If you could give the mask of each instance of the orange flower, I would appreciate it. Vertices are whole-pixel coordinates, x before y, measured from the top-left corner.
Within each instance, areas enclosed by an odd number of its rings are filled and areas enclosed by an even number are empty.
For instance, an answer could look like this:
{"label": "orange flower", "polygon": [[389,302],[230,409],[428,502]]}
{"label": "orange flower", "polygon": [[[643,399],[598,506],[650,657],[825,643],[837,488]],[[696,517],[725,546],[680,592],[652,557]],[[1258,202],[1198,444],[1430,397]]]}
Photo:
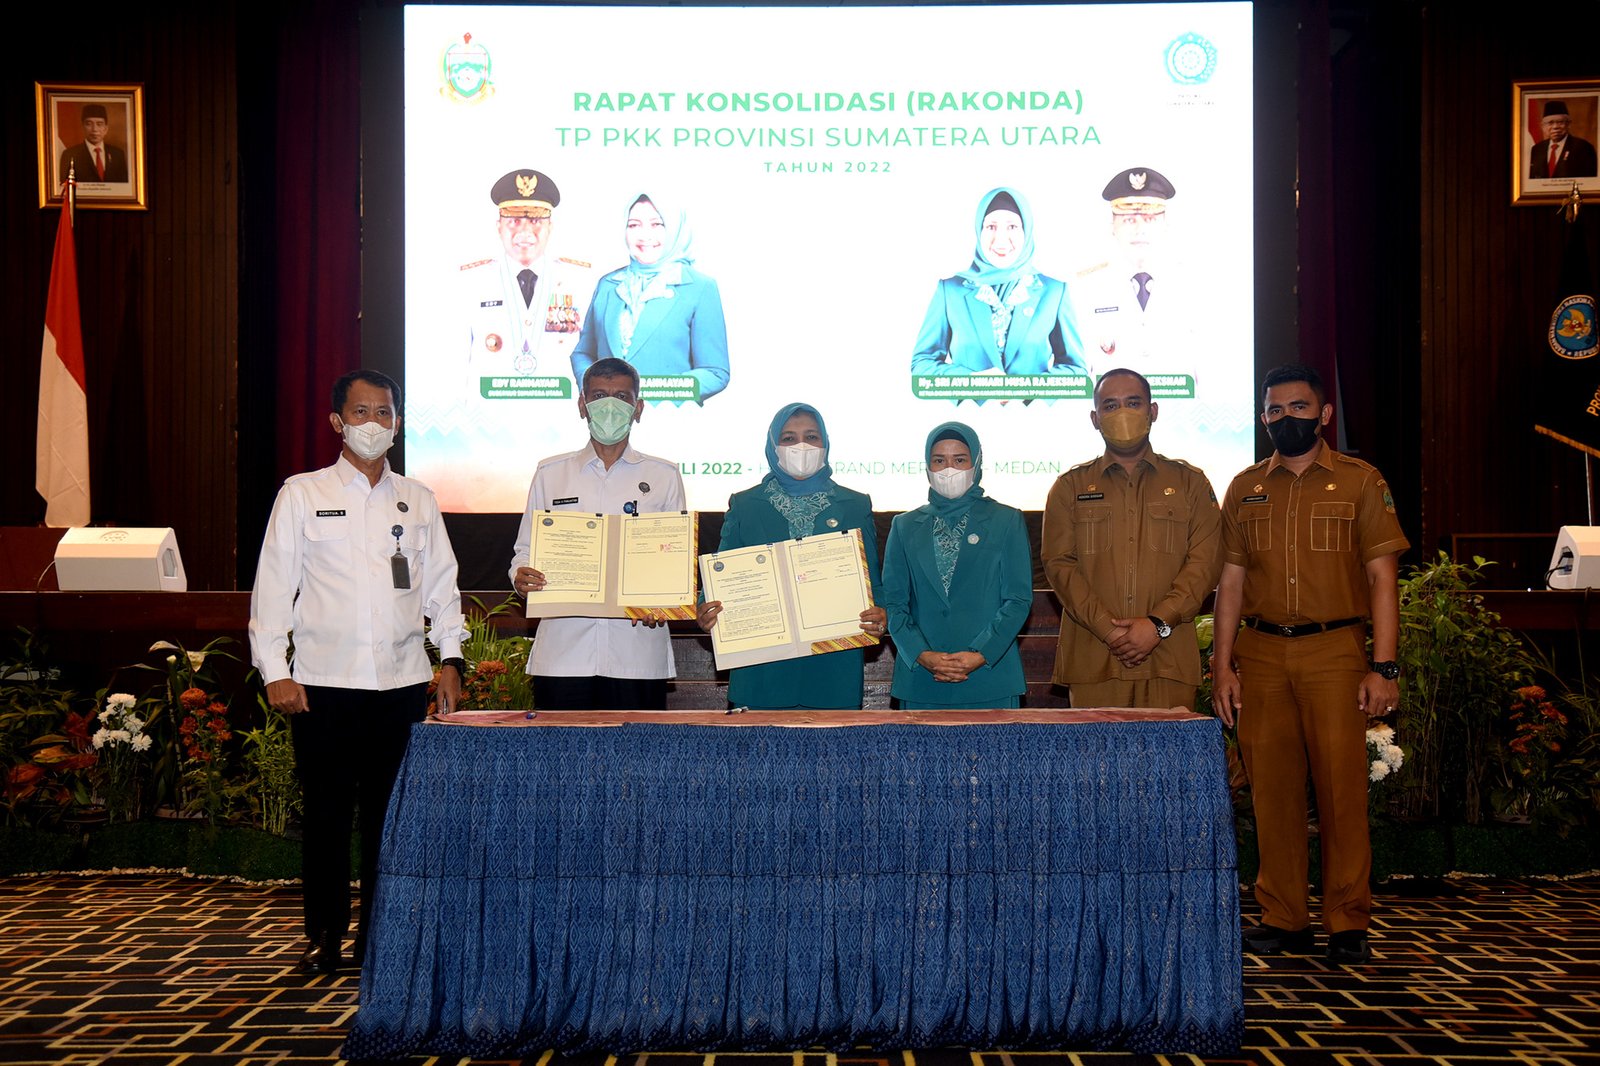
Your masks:
{"label": "orange flower", "polygon": [[208,694],[198,687],[192,687],[182,692],[179,698],[181,704],[186,710],[195,711],[204,708],[209,700]]}

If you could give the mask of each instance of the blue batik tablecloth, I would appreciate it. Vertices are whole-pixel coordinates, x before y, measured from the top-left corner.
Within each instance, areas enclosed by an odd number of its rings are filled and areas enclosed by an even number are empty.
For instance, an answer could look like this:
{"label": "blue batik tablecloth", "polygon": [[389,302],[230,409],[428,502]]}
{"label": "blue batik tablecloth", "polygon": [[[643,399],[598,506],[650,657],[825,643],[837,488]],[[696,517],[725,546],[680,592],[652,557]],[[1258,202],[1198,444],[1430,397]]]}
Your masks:
{"label": "blue batik tablecloth", "polygon": [[1120,1047],[1139,1052],[1227,1053],[1239,1047],[1243,1021],[1235,844],[1220,730],[1214,719],[1083,721],[1059,712],[994,712],[936,726],[924,716],[852,714],[832,728],[789,728],[781,716],[730,719],[664,714],[654,721],[591,728],[544,714],[532,729],[426,723],[415,728],[388,814],[376,902],[357,1015],[343,1053],[351,1059],[428,1054],[505,1058],[543,1051],[812,1047]]}

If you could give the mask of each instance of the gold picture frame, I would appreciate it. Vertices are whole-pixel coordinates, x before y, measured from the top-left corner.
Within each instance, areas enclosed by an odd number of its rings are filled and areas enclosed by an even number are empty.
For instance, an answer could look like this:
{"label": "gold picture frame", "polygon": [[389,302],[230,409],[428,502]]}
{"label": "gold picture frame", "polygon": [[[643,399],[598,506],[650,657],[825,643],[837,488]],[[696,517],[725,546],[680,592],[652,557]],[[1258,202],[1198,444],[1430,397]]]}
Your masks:
{"label": "gold picture frame", "polygon": [[[1512,204],[1517,205],[1554,205],[1569,198],[1574,182],[1585,197],[1600,194],[1600,163],[1596,157],[1596,145],[1600,145],[1600,79],[1544,80],[1514,82],[1512,93]],[[1564,125],[1565,137],[1553,139],[1549,134]]]}
{"label": "gold picture frame", "polygon": [[78,208],[146,210],[143,92],[142,84],[130,83],[35,83],[40,208],[61,206],[68,173],[74,173]]}

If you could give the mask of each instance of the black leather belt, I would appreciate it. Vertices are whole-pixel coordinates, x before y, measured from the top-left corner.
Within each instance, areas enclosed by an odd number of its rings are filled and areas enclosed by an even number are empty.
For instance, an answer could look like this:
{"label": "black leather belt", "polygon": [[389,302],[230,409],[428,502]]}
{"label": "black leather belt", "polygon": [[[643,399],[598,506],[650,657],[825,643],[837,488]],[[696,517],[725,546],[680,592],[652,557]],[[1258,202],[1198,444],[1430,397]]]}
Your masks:
{"label": "black leather belt", "polygon": [[1298,637],[1326,632],[1360,624],[1364,620],[1359,617],[1341,619],[1323,623],[1307,623],[1295,625],[1285,625],[1270,623],[1256,617],[1246,617],[1243,621],[1246,626],[1261,632],[1284,637]]}

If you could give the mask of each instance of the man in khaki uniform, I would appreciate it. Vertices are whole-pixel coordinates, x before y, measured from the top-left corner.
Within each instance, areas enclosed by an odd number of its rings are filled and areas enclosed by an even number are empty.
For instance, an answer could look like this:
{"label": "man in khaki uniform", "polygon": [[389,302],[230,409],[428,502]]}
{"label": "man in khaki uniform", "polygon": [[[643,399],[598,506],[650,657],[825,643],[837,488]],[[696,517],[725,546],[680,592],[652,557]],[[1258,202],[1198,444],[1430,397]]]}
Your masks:
{"label": "man in khaki uniform", "polygon": [[1147,379],[1130,369],[1109,370],[1096,384],[1091,420],[1106,441],[1106,453],[1061,475],[1051,489],[1043,515],[1042,558],[1046,576],[1062,605],[1063,613],[1053,681],[1070,687],[1073,707],[1193,707],[1202,669],[1193,621],[1218,576],[1219,516],[1215,496],[1202,471],[1154,452],[1149,443],[1150,429],[1158,414]]}
{"label": "man in khaki uniform", "polygon": [[[1237,722],[1240,749],[1251,786],[1259,841],[1260,867],[1255,888],[1263,922],[1243,932],[1244,949],[1257,954],[1310,953],[1315,942],[1307,905],[1307,772],[1316,790],[1322,860],[1322,922],[1328,937],[1326,956],[1337,964],[1367,962],[1371,859],[1367,815],[1368,760],[1365,739],[1368,719],[1394,711],[1398,698],[1398,557],[1409,545],[1399,525],[1386,482],[1373,466],[1331,450],[1319,437],[1332,416],[1319,376],[1307,367],[1291,366],[1271,370],[1264,382],[1264,422],[1277,448],[1273,456],[1239,473],[1223,499],[1223,569],[1217,595],[1213,660],[1215,710],[1225,725]],[[1366,653],[1366,618],[1372,622],[1372,662]]]}

